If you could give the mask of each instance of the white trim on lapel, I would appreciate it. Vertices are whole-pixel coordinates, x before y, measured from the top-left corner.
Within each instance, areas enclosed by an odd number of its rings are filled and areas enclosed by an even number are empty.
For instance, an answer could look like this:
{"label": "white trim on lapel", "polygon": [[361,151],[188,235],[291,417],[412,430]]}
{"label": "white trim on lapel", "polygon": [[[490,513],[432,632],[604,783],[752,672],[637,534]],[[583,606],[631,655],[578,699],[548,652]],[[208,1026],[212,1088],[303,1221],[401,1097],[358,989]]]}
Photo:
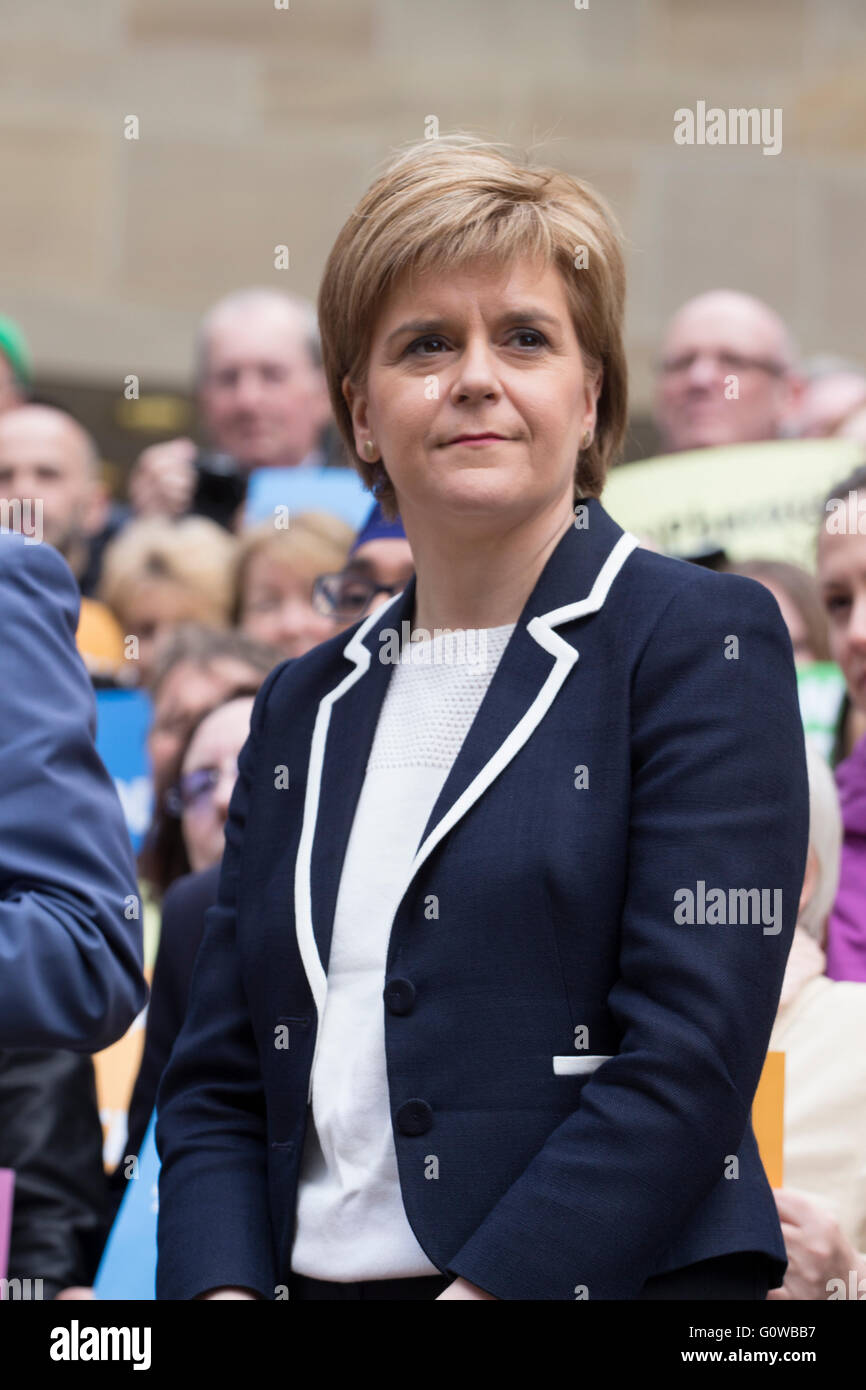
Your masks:
{"label": "white trim on lapel", "polygon": [[589,594],[583,599],[531,619],[526,628],[530,635],[555,658],[555,664],[529,708],[494,754],[433,829],[419,848],[411,867],[406,888],[430,853],[477,799],[482,795],[523,746],[546,714],[570,670],[578,659],[579,652],[556,633],[552,627],[601,609],[613,581],[629,554],[640,544],[638,538],[625,531],[611,551],[598,574]]}
{"label": "white trim on lapel", "polygon": [[344,654],[356,667],[331,691],[320,700],[311,742],[302,826],[295,866],[295,928],[303,965],[313,996],[318,1018],[315,1048],[309,1077],[308,1104],[312,1097],[312,1087],[316,1056],[321,1035],[321,1023],[327,991],[327,976],[322,964],[314,934],[312,912],[312,851],[318,814],[325,749],[332,706],[368,671],[372,655],[362,640],[370,628],[380,620],[385,610],[403,596],[401,591],[371,613],[364,621],[344,649]]}

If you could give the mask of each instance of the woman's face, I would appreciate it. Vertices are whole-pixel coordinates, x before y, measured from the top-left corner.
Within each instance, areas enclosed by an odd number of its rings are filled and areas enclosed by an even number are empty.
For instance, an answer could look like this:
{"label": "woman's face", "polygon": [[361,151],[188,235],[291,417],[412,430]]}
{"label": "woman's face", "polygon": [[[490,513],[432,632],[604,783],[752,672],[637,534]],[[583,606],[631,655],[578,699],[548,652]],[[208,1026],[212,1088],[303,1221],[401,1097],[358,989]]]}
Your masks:
{"label": "woman's face", "polygon": [[192,871],[199,872],[221,860],[224,846],[224,827],[231,795],[237,775],[237,759],[249,732],[250,718],[254,702],[252,698],[244,697],[233,700],[213,711],[198,727],[183,761],[181,781],[185,794],[185,806],[182,817],[182,832]]}
{"label": "woman's face", "polygon": [[179,624],[187,622],[219,622],[219,614],[215,607],[203,600],[201,596],[172,581],[153,580],[144,582],[137,588],[122,617],[125,635],[134,635],[137,639],[137,646],[127,659],[136,674],[136,684],[146,686],[150,681],[157,644]]}
{"label": "woman's face", "polygon": [[338,630],[332,619],[317,612],[312,603],[312,579],[300,574],[291,566],[261,550],[252,556],[246,568],[241,605],[241,628],[246,634],[272,646],[287,658],[300,656],[331,636]]}
{"label": "woman's face", "polygon": [[[571,512],[575,464],[585,430],[594,430],[599,381],[586,374],[561,275],[556,268],[522,260],[502,269],[481,265],[443,274],[428,274],[398,285],[384,305],[372,338],[366,388],[355,396],[347,380],[343,387],[352,412],[357,448],[362,457],[364,441],[372,437],[396,491],[400,514],[410,534],[415,518],[429,526],[437,520],[477,527],[489,520],[512,525],[544,512]],[[465,435],[485,436],[469,443]]]}
{"label": "woman's face", "polygon": [[[823,600],[827,614],[829,642],[832,656],[844,673],[851,702],[862,712],[866,712],[866,536],[851,528],[848,534],[830,534],[825,523],[819,537],[817,572]],[[858,501],[862,501],[864,494],[859,494]]]}
{"label": "woman's face", "polygon": [[243,685],[254,687],[263,680],[262,673],[239,658],[224,656],[215,658],[204,664],[191,660],[178,661],[163,679],[154,700],[153,720],[148,737],[148,747],[156,795],[164,787],[190,729],[205,710],[221,701],[232,689]]}

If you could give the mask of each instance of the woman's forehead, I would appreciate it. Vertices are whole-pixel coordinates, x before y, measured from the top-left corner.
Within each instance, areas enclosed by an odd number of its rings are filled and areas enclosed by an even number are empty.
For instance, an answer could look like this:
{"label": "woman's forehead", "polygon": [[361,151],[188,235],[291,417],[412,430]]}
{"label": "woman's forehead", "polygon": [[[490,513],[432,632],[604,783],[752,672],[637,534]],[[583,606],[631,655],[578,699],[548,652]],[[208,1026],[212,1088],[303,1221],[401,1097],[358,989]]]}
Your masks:
{"label": "woman's forehead", "polygon": [[557,298],[563,296],[565,287],[561,275],[555,266],[538,258],[519,257],[503,262],[487,258],[420,269],[416,267],[409,268],[394,281],[383,301],[382,313],[396,313],[407,304],[422,306],[440,301],[463,303],[467,293],[477,296],[505,296],[510,300],[519,298],[531,290]]}

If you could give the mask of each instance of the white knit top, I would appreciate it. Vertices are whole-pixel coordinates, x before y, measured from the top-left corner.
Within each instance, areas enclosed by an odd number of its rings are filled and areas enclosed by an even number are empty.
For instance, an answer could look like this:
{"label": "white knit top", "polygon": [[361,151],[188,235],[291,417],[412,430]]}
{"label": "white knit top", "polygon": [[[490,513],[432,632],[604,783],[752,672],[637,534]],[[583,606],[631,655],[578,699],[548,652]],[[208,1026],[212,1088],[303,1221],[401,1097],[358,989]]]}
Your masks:
{"label": "white knit top", "polygon": [[393,918],[408,884],[409,871],[430,814],[515,627],[514,623],[494,628],[464,630],[406,644],[388,683],[350,835],[337,896],[328,973],[328,992],[321,1019],[306,1140],[301,1165],[291,1266],[294,1272],[337,1282],[426,1275],[438,1272],[416,1240],[403,1208],[392,1125],[385,1056],[385,967]]}

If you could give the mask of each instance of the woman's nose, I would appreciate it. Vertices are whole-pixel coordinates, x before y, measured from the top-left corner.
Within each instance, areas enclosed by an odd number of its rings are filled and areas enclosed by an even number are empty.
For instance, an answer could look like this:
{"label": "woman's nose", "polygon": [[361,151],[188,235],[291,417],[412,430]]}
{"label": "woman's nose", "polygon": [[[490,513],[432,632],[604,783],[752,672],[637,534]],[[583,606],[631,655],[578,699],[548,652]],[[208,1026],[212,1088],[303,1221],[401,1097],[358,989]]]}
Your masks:
{"label": "woman's nose", "polygon": [[293,599],[284,603],[280,613],[280,634],[283,641],[313,636],[318,637],[324,634],[331,635],[332,627],[328,619],[317,613],[311,604]]}
{"label": "woman's nose", "polygon": [[237,776],[237,768],[229,769],[224,769],[214,790],[213,797],[213,803],[215,811],[219,819],[224,822],[227,817],[229,804]]}
{"label": "woman's nose", "polygon": [[486,336],[476,335],[468,339],[462,352],[459,356],[453,391],[460,398],[499,393],[500,388],[497,363],[495,354]]}

